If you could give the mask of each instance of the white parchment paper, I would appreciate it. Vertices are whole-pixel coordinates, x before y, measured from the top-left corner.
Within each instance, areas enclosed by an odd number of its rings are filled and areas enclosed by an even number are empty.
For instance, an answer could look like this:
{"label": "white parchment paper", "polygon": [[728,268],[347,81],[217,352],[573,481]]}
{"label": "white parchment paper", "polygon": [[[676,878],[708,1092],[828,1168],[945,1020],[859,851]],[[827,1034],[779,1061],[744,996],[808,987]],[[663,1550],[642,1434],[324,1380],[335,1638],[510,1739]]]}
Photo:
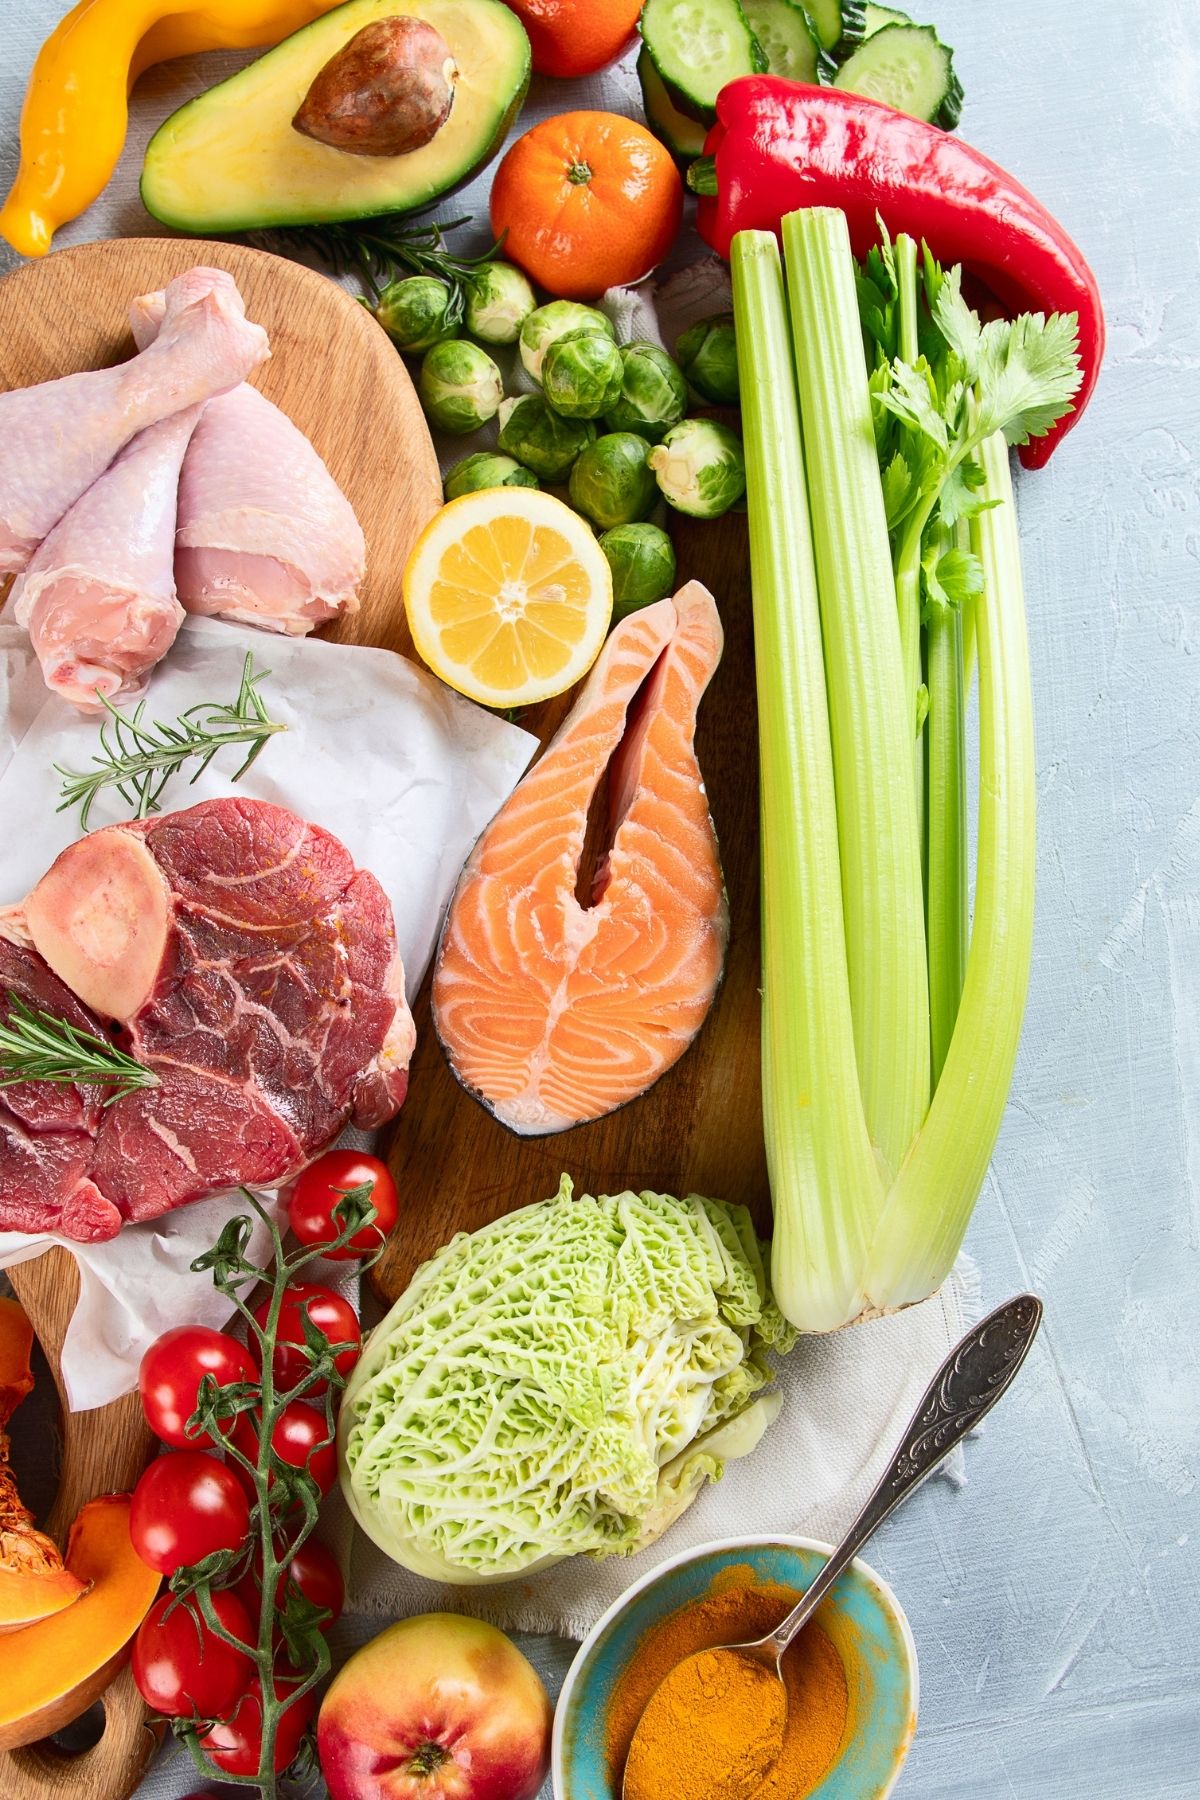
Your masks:
{"label": "white parchment paper", "polygon": [[[151,685],[146,714],[169,721],[198,701],[235,699],[247,650],[267,674],[261,690],[270,717],[287,725],[236,787],[228,779],[239,763],[236,747],[222,753],[192,787],[183,771],[164,794],[163,808],[180,809],[201,800],[240,793],[287,807],[338,835],[358,863],[377,876],[392,902],[410,1001],[425,973],[453,884],[475,839],[514,787],[536,748],[536,738],[459,697],[420,669],[389,651],[279,638],[207,619],[189,619]],[[189,1263],[213,1241],[232,1202],[222,1195],[125,1230],[105,1245],[69,1245],[81,1266],[81,1297],[64,1344],[63,1373],[74,1411],[101,1405],[134,1387],[141,1352],[163,1329],[183,1319],[219,1324],[228,1312],[206,1276],[191,1275]],[[54,764],[83,771],[96,751],[97,725],[45,691],[24,632],[0,618],[0,904],[20,900],[78,833],[77,813],[56,813],[59,783]],[[0,1267],[28,1259],[54,1239],[0,1231]],[[120,797],[110,792],[92,808],[91,829],[129,817]]]}

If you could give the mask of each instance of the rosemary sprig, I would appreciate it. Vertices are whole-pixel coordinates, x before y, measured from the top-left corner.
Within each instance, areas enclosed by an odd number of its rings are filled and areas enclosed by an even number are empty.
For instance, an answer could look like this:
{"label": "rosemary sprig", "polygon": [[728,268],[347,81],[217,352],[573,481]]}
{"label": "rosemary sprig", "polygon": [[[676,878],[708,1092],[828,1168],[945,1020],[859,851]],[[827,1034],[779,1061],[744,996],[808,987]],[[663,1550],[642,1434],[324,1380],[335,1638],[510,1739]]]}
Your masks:
{"label": "rosemary sprig", "polygon": [[321,256],[335,275],[354,273],[377,304],[385,283],[412,274],[432,275],[444,281],[450,290],[447,325],[459,325],[465,309],[466,291],[474,274],[502,252],[503,237],[482,255],[474,258],[456,256],[446,243],[445,234],[471,222],[465,218],[414,226],[410,215],[387,215],[357,223],[337,223],[277,228],[247,235],[248,240],[268,249],[301,250]]}
{"label": "rosemary sprig", "polygon": [[0,1021],[0,1089],[26,1081],[43,1081],[61,1084],[97,1084],[113,1088],[103,1103],[107,1106],[141,1088],[159,1086],[158,1076],[107,1040],[41,1009],[31,1009],[16,993],[7,992],[8,1018]]}
{"label": "rosemary sprig", "polygon": [[130,714],[119,712],[106,698],[103,703],[110,717],[100,725],[100,750],[92,759],[95,768],[82,773],[54,764],[62,780],[58,812],[81,805],[80,827],[87,831],[93,802],[101,791],[114,786],[139,820],[158,810],[164,788],[187,760],[200,759],[190,780],[193,784],[220,750],[232,744],[249,744],[250,750],[230,780],[237,782],[257,758],[269,737],[287,730],[286,725],[270,720],[257,687],[268,671],[254,672],[252,652],[246,654],[238,696],[232,704],[203,701],[181,713],[173,726],[157,720],[143,723],[145,701]]}

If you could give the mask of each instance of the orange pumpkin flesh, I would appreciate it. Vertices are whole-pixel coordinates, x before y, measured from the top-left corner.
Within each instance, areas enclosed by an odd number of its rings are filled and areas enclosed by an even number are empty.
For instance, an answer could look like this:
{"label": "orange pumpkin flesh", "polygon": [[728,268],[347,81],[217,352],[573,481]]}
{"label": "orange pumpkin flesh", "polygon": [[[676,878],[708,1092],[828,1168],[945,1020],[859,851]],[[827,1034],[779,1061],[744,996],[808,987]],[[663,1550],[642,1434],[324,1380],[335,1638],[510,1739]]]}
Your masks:
{"label": "orange pumpkin flesh", "polygon": [[496,236],[505,235],[505,254],[555,297],[593,301],[609,287],[639,281],[661,261],[676,238],[682,218],[683,192],[680,175],[668,151],[643,126],[614,114],[583,111],[559,115],[534,126],[511,147],[498,167],[492,187],[491,220]]}
{"label": "orange pumpkin flesh", "polygon": [[0,1297],[0,1635],[16,1631],[65,1610],[82,1596],[86,1586],[79,1576],[67,1570],[56,1544],[33,1527],[31,1513],[21,1502],[9,1461],[6,1428],[17,1407],[32,1389],[33,1379],[30,1363],[33,1335],[31,1324],[16,1300]]}
{"label": "orange pumpkin flesh", "polygon": [[6,1426],[23,1399],[27,1397],[34,1384],[30,1360],[34,1336],[31,1324],[17,1300],[0,1296],[0,1430]]}
{"label": "orange pumpkin flesh", "polygon": [[83,1507],[72,1526],[66,1556],[67,1568],[84,1590],[74,1606],[0,1640],[0,1750],[8,1750],[39,1741],[80,1716],[100,1696],[127,1657],[133,1636],[157,1594],[160,1578],[136,1554],[129,1535],[129,1496],[123,1495],[96,1498]]}

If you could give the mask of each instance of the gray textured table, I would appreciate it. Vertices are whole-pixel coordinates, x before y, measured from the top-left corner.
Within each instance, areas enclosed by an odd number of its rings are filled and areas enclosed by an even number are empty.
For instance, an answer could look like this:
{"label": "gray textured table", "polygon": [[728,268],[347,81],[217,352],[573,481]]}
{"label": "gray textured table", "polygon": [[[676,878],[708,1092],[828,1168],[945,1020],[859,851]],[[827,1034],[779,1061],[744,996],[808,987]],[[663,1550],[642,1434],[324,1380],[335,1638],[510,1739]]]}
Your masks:
{"label": "gray textured table", "polygon": [[[1109,363],[1088,416],[1047,470],[1019,487],[1039,727],[1039,913],[1032,993],[1009,1115],[968,1243],[983,1267],[988,1302],[1029,1284],[1047,1298],[1047,1325],[1022,1381],[970,1455],[967,1489],[928,1488],[889,1524],[873,1556],[908,1608],[922,1659],[921,1725],[902,1791],[925,1800],[1147,1800],[1200,1795],[1200,1352],[1200,521],[1200,0],[926,0],[957,56],[967,95],[964,132],[1044,199],[1085,246],[1105,295],[1110,331]],[[10,177],[21,91],[35,44],[60,10],[60,0],[0,0],[0,178]],[[59,241],[152,229],[136,200],[137,155],[130,151],[115,189]],[[134,100],[138,132],[228,65],[214,58],[147,76]],[[628,62],[587,91],[542,83],[531,104],[534,117],[583,102],[636,112],[637,88]],[[485,218],[486,175],[451,205]],[[537,1646],[543,1667],[563,1666],[563,1651]]]}

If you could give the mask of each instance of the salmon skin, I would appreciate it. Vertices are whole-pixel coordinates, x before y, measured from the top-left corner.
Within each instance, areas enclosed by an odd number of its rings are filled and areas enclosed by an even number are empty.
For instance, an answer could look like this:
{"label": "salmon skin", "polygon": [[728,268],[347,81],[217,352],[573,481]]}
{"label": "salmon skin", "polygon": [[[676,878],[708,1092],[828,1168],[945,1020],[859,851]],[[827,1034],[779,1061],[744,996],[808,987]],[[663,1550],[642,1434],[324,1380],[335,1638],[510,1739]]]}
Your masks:
{"label": "salmon skin", "polygon": [[[456,1078],[499,1119],[519,1136],[547,1135],[601,1117],[645,1092],[686,1051],[703,1024],[719,986],[729,935],[729,915],[717,842],[694,746],[697,707],[723,653],[723,633],[713,598],[701,584],[692,583],[617,624],[558,734],[476,844],[452,898],[437,957],[433,986],[434,1024]],[[590,806],[607,767],[609,774],[609,849],[598,865],[590,905],[576,898]]]}

